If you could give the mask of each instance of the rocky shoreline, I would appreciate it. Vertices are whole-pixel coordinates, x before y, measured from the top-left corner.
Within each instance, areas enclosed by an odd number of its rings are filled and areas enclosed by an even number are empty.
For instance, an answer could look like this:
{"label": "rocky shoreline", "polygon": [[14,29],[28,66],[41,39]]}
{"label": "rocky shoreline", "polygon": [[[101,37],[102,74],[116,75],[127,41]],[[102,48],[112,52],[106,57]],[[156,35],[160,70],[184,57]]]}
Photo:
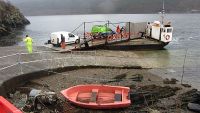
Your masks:
{"label": "rocky shoreline", "polygon": [[30,24],[29,20],[25,18],[23,14],[19,11],[20,10],[8,2],[3,1],[1,0],[0,3],[0,37],[5,36],[11,34],[14,29],[19,28],[23,28],[25,25]]}
{"label": "rocky shoreline", "polygon": [[[190,113],[194,113],[187,110],[187,104],[192,101],[194,96],[197,92],[197,90],[190,87],[185,87],[177,83],[176,83],[175,79],[167,80],[169,79],[163,79],[157,75],[149,73],[148,69],[140,69],[106,68],[96,68],[75,68],[74,70],[66,71],[62,72],[58,74],[49,75],[29,80],[26,84],[21,86],[17,88],[16,92],[14,94],[10,94],[10,101],[14,103],[16,107],[23,109],[23,111],[28,113],[31,112],[52,113],[50,112],[67,113],[83,113],[87,112],[94,113],[102,113],[106,112],[111,113],[156,113],[176,113],[180,111]],[[130,97],[133,104],[129,107],[124,109],[102,110],[95,110],[85,109],[71,104],[63,98],[59,92],[64,89],[73,86],[82,84],[97,84],[114,85],[127,86],[131,88]],[[34,89],[41,90],[47,92],[54,92],[58,95],[58,100],[52,104],[46,104],[42,103],[43,107],[35,109],[28,108],[26,107],[33,104],[25,101],[27,97],[25,92],[28,92]],[[91,77],[93,79],[87,79]]]}

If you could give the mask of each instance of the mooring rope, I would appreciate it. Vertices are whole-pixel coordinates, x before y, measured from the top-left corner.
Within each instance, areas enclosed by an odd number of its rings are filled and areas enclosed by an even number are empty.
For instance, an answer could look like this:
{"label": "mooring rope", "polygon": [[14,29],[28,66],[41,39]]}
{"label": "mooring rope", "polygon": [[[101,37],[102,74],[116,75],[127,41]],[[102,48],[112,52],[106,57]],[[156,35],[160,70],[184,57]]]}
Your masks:
{"label": "mooring rope", "polygon": [[81,27],[84,23],[81,24],[76,28],[72,31],[70,32],[72,33]]}

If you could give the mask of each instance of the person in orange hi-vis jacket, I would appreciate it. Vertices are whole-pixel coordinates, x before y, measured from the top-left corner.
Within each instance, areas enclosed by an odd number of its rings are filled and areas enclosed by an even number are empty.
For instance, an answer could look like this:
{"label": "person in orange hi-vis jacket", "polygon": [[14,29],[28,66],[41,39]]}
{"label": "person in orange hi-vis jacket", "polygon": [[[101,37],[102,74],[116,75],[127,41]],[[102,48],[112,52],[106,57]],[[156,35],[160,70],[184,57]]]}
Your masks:
{"label": "person in orange hi-vis jacket", "polygon": [[65,43],[65,36],[64,38],[63,34],[61,34],[61,48],[64,49],[65,49],[66,44]]}
{"label": "person in orange hi-vis jacket", "polygon": [[120,29],[119,24],[116,29],[116,32],[119,33],[120,33]]}

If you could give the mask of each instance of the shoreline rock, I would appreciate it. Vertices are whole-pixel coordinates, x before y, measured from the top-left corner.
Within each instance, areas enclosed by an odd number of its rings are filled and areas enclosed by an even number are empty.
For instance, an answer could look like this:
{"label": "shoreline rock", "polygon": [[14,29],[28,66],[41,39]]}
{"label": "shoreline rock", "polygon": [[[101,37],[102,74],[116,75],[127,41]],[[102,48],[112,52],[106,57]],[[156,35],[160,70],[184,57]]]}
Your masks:
{"label": "shoreline rock", "polygon": [[2,1],[0,1],[0,39],[3,35],[4,36],[8,35],[12,33],[13,29],[18,28],[24,27],[25,25],[30,24],[29,20],[25,18],[23,14],[20,11],[20,10],[8,2]]}

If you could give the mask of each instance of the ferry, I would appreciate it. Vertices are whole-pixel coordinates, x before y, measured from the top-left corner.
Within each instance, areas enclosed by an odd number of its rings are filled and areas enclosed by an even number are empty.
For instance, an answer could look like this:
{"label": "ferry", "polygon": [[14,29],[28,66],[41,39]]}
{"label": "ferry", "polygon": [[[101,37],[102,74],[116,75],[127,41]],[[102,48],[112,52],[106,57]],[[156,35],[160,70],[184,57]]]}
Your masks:
{"label": "ferry", "polygon": [[[95,25],[92,27],[90,32],[87,32],[84,28],[84,32],[83,35],[79,35],[79,36],[69,32],[56,32],[52,33],[49,41],[52,46],[50,46],[51,48],[59,50],[63,50],[63,48],[60,48],[61,41],[59,41],[61,36],[61,34],[65,36],[66,46],[65,50],[74,50],[88,48],[96,47],[100,46],[102,47],[119,49],[134,48],[147,47],[162,48],[169,44],[172,41],[173,37],[173,27],[172,27],[170,22],[163,24],[162,23],[158,21],[150,22],[142,22],[138,23],[130,22],[123,22],[123,26],[122,27],[122,23],[112,23],[109,21],[101,25]],[[86,26],[87,23],[92,23],[90,22],[84,22],[83,26]],[[116,26],[116,28],[114,28],[108,27],[112,25]],[[73,34],[73,36],[68,36],[69,34]],[[73,40],[72,43],[69,43],[70,40]]]}
{"label": "ferry", "polygon": [[[171,22],[165,22],[164,19],[164,14],[165,12],[164,7],[164,3],[163,1],[162,17],[161,21],[147,22],[142,22],[138,23],[132,22],[123,22],[113,23],[110,21],[102,21],[84,22],[72,32],[62,32],[58,31],[58,32],[51,33],[50,40],[48,41],[48,46],[46,47],[49,47],[55,50],[66,51],[76,50],[81,49],[97,47],[106,47],[108,50],[109,48],[116,49],[122,49],[122,50],[134,48],[144,48],[142,47],[151,48],[157,48],[159,49],[164,47],[170,43],[173,39],[173,27],[171,26]],[[66,37],[65,38],[66,48],[59,48],[61,44],[61,34]],[[78,28],[82,28],[83,33],[78,35],[73,34],[75,31],[76,33]],[[86,30],[86,26],[91,26],[93,27],[89,28]],[[50,43],[51,46],[49,46]],[[70,43],[68,42],[71,41]]]}

